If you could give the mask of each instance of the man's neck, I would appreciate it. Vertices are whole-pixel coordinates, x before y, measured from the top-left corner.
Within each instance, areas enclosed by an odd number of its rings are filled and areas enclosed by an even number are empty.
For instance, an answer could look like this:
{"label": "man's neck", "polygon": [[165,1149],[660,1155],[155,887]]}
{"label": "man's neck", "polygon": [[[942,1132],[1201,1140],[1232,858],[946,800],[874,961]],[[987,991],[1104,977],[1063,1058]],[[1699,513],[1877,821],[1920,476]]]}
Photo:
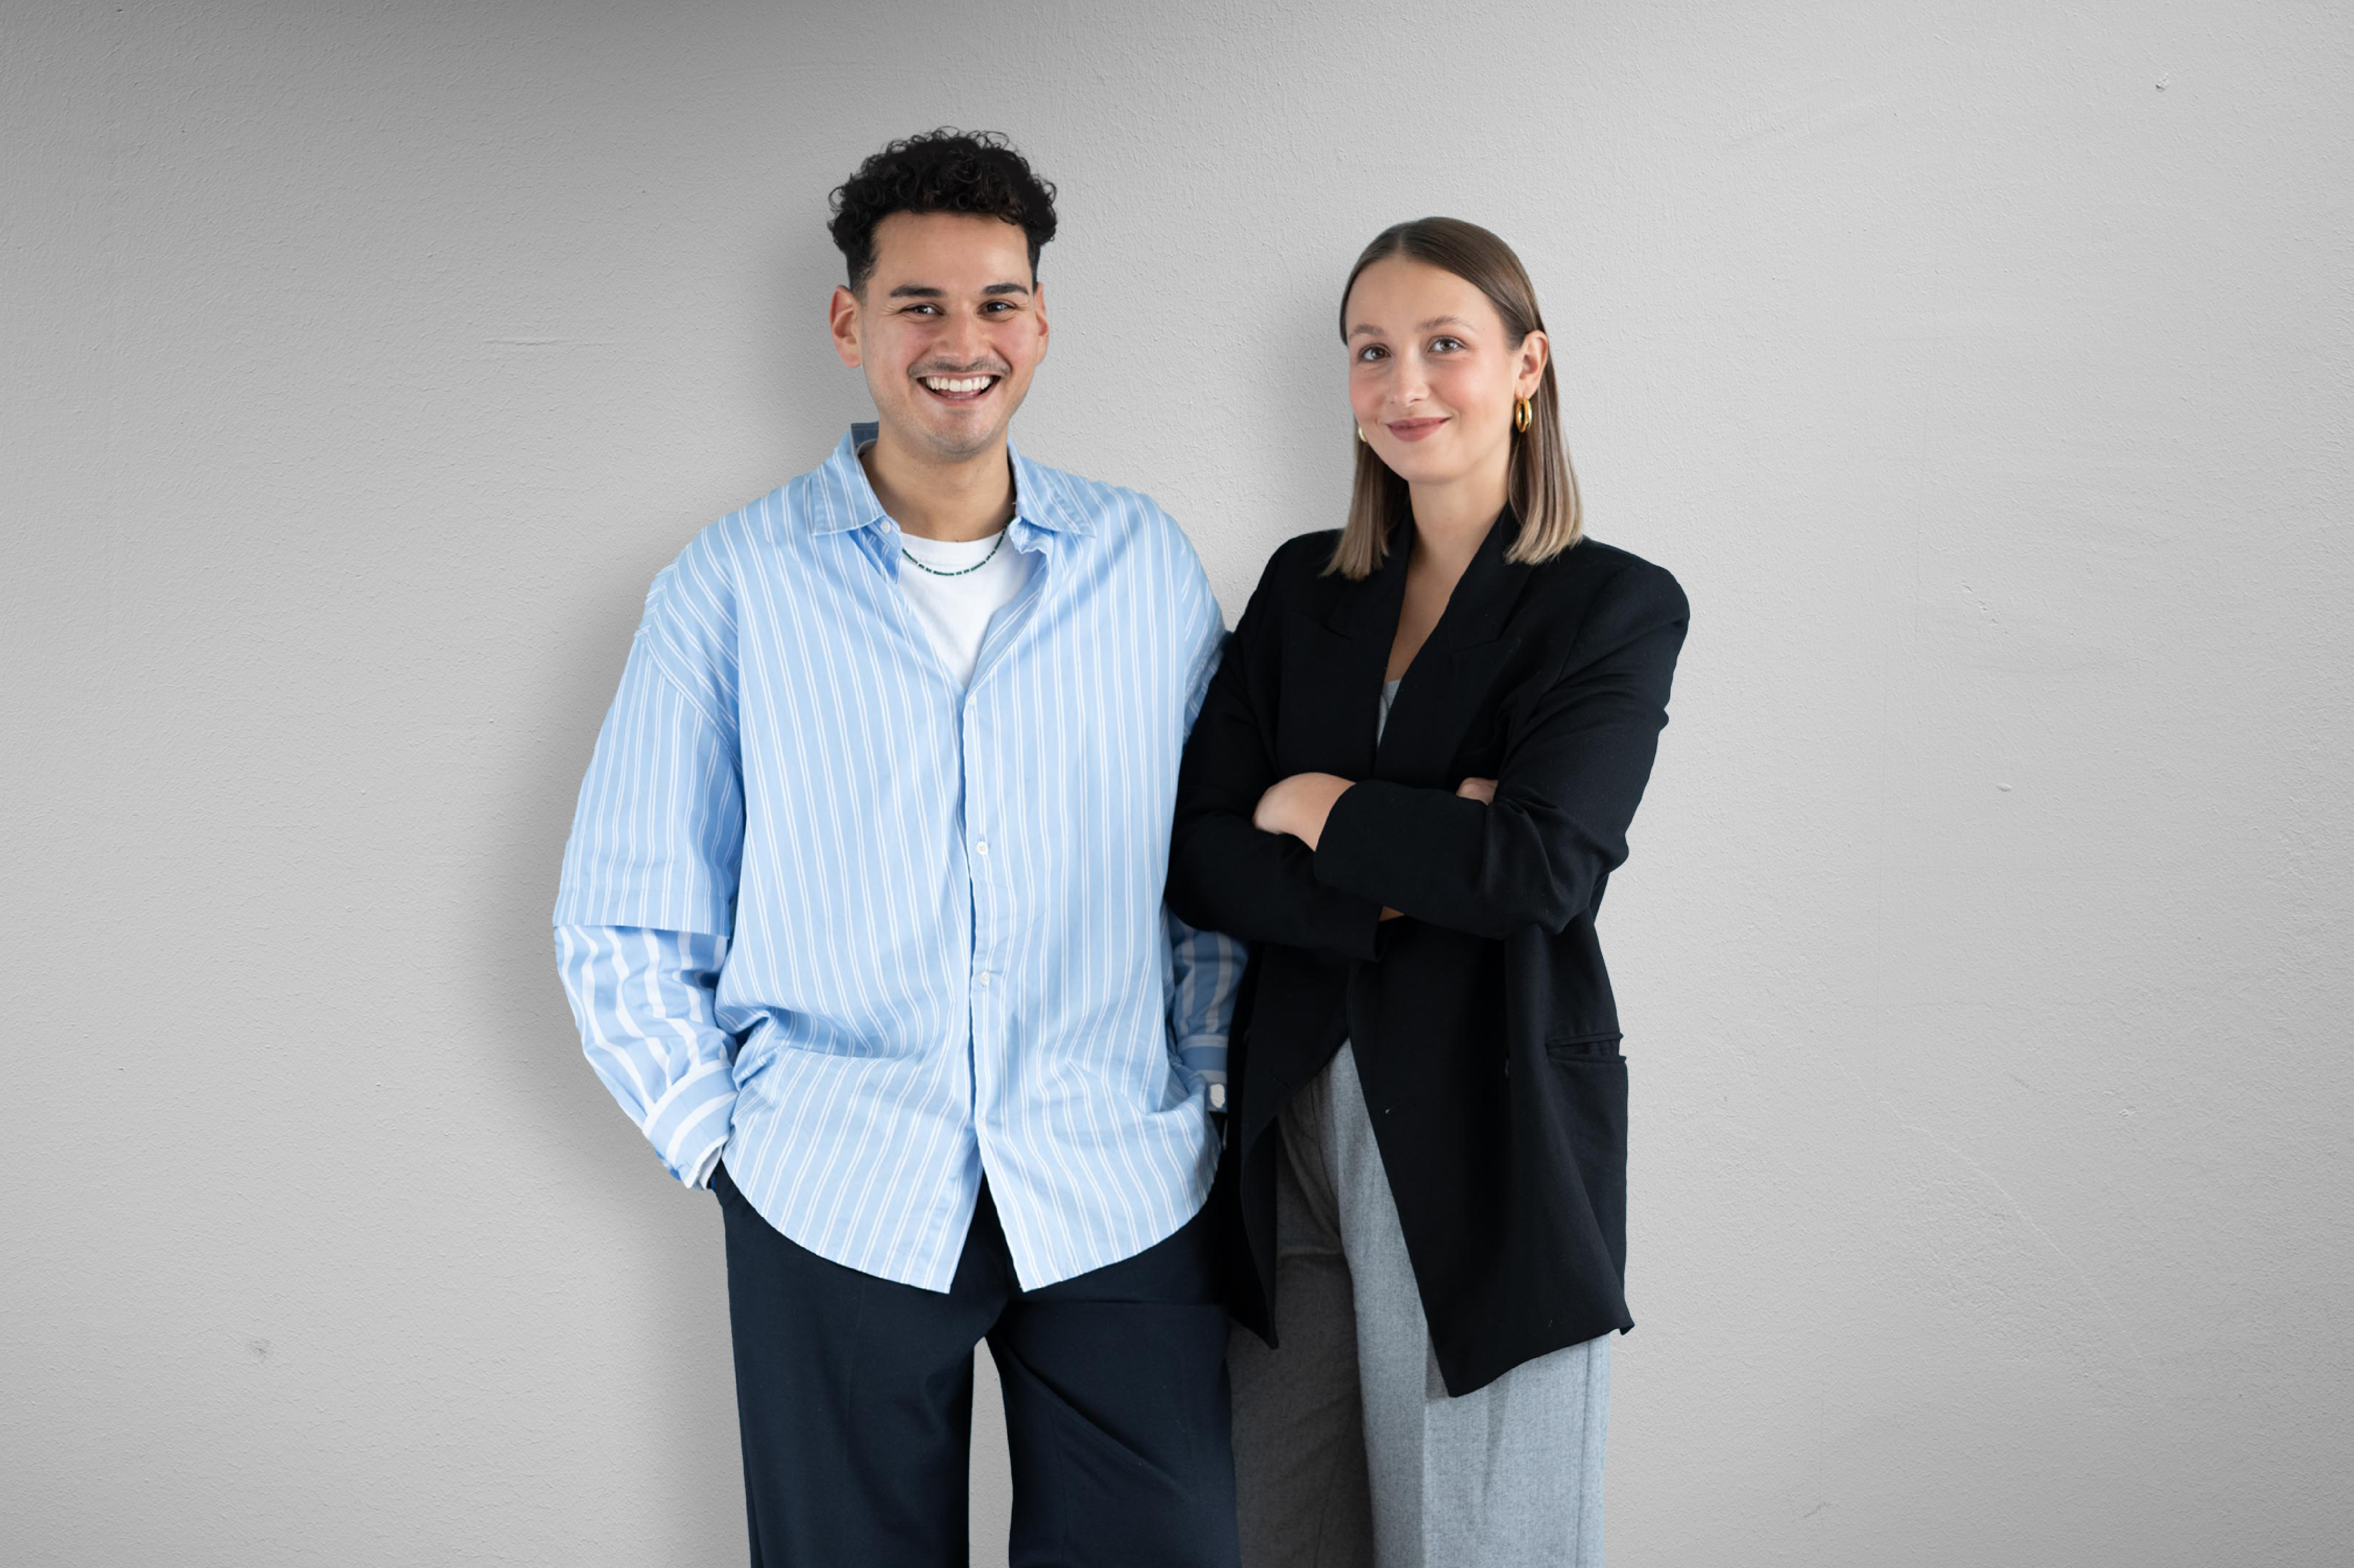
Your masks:
{"label": "man's neck", "polygon": [[970,459],[944,463],[916,458],[885,429],[873,444],[859,453],[860,461],[885,511],[905,532],[923,538],[960,543],[987,537],[1004,528],[1014,513],[1014,492],[1007,446],[1002,438],[991,449]]}

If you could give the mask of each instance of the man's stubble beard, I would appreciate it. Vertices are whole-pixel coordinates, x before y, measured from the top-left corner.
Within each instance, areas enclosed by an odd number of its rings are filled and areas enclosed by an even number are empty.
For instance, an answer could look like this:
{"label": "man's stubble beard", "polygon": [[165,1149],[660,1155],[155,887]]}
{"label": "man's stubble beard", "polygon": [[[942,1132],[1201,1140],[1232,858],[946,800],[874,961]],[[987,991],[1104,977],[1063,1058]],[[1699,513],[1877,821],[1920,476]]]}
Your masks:
{"label": "man's stubble beard", "polygon": [[960,440],[921,427],[915,432],[916,441],[934,461],[946,464],[967,461],[988,452],[1003,440],[1010,425],[1010,416],[1007,421],[969,440]]}

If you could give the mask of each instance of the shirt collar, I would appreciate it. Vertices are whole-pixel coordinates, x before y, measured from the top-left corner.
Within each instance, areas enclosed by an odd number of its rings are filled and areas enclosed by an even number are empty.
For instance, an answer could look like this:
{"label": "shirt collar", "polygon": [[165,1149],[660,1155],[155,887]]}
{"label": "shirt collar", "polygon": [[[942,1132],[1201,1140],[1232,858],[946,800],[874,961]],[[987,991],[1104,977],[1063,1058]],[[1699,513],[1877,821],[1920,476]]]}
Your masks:
{"label": "shirt collar", "polygon": [[[878,424],[869,421],[854,423],[816,474],[819,503],[809,511],[811,531],[822,535],[869,527],[883,520],[885,513],[858,458],[858,448],[877,438]],[[1009,439],[1008,450],[1014,480],[1016,519],[1050,531],[1088,537],[1097,532],[1097,521],[1075,502],[1065,476],[1026,459]]]}

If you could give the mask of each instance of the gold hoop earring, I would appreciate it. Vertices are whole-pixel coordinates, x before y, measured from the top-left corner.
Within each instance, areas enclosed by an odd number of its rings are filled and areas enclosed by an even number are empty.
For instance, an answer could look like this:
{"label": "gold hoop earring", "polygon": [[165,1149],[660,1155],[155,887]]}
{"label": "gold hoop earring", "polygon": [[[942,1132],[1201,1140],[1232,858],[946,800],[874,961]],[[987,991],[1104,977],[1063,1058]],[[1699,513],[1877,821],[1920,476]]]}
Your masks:
{"label": "gold hoop earring", "polygon": [[1365,435],[1361,425],[1356,427],[1356,436],[1360,444],[1368,444]]}
{"label": "gold hoop earring", "polygon": [[1513,417],[1513,427],[1516,432],[1525,433],[1530,428],[1532,421],[1532,406],[1530,398],[1523,397],[1516,401]]}

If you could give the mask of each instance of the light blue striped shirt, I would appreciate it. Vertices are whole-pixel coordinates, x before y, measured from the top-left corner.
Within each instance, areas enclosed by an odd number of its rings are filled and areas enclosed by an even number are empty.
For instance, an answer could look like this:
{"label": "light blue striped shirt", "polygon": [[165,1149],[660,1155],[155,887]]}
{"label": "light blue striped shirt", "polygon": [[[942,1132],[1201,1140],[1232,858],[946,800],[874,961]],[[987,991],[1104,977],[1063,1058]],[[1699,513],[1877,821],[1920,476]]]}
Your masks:
{"label": "light blue striped shirt", "polygon": [[990,627],[968,687],[952,679],[897,583],[901,546],[855,455],[875,427],[857,425],[823,465],[703,531],[655,580],[578,800],[555,914],[559,966],[590,1063],[673,1174],[696,1183],[721,1148],[732,1180],[769,1223],[805,1249],[869,1274],[937,1291],[949,1287],[985,1173],[1023,1287],[1036,1288],[1133,1255],[1177,1230],[1205,1201],[1217,1150],[1206,1091],[1222,1078],[1240,947],[1176,923],[1161,904],[1180,753],[1223,644],[1222,616],[1189,541],[1148,497],[1013,458],[1017,508],[1006,543],[1039,557],[1028,583]]}

